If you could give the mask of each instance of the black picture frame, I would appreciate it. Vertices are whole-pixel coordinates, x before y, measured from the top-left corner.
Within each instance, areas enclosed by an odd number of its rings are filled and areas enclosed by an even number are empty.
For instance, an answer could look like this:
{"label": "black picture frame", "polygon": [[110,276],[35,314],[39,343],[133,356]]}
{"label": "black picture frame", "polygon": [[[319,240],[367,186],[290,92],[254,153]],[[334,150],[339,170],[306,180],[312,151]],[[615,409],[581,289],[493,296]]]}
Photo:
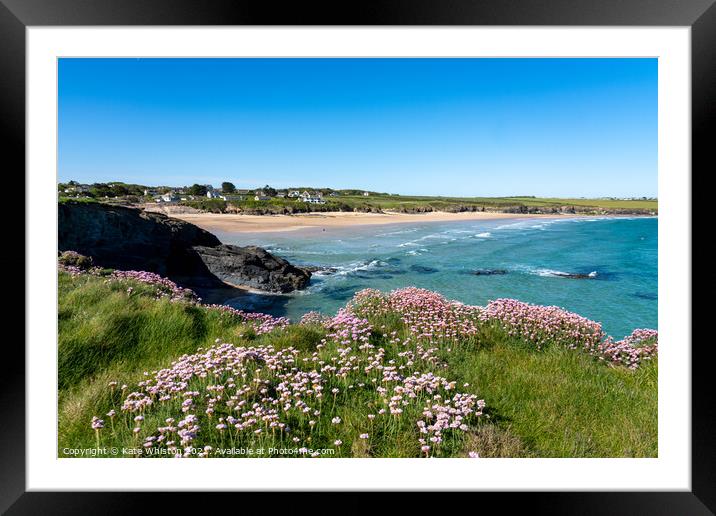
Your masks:
{"label": "black picture frame", "polygon": [[[27,26],[140,25],[461,25],[691,26],[692,48],[692,192],[695,177],[706,177],[715,170],[710,137],[716,124],[716,7],[713,0],[451,0],[436,2],[428,0],[375,1],[360,3],[291,3],[279,8],[271,3],[235,0],[0,0],[0,126],[4,132],[1,142],[5,177],[17,178],[25,166],[25,31]],[[708,340],[692,344],[692,490],[688,492],[640,492],[525,493],[481,494],[481,504],[496,499],[504,510],[528,501],[531,513],[570,514],[713,514],[716,509],[716,448],[713,423],[716,404],[712,399],[710,348],[713,344]],[[17,358],[3,360],[0,394],[0,458],[0,510],[9,514],[85,514],[145,512],[148,497],[129,493],[51,493],[25,492],[25,395],[24,353],[16,348]],[[25,240],[24,224],[14,224],[5,234],[16,244],[14,252],[0,258],[6,270],[25,270],[24,247],[16,243]],[[184,506],[185,500],[177,492],[150,495],[168,511]],[[15,295],[14,310],[29,309]],[[693,253],[693,271],[705,258]],[[15,277],[17,292],[25,292]],[[21,314],[9,315],[19,322]]]}

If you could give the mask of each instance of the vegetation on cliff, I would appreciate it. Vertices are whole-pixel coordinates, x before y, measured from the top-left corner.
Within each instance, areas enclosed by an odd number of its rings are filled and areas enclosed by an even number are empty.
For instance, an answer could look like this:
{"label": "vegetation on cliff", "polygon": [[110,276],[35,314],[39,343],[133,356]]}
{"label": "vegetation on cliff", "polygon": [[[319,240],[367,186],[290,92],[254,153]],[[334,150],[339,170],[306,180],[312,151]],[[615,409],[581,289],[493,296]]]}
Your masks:
{"label": "vegetation on cliff", "polygon": [[381,194],[361,195],[346,195],[342,194],[336,197],[324,197],[326,204],[311,204],[288,198],[271,198],[267,200],[257,201],[252,199],[224,201],[215,199],[182,200],[181,204],[204,211],[216,213],[275,214],[295,214],[309,212],[369,212],[392,211],[408,213],[418,213],[438,211],[449,212],[480,211],[517,213],[578,214],[627,214],[650,215],[658,213],[658,202],[654,200],[580,199],[570,199],[523,197],[504,197],[500,198],[476,197],[453,198],[448,197],[409,196]]}
{"label": "vegetation on cliff", "polygon": [[311,313],[296,323],[263,314],[248,314],[226,307],[206,306],[160,276],[85,269],[69,263],[59,271],[59,456],[69,456],[72,449],[114,447],[147,456],[236,456],[230,450],[252,450],[261,456],[386,457],[653,457],[657,455],[657,334],[643,329],[617,344],[604,335],[599,324],[553,307],[537,307],[512,300],[498,300],[484,308],[453,303],[432,292],[410,288],[388,294],[363,290],[333,318]]}
{"label": "vegetation on cliff", "polygon": [[[242,213],[255,215],[292,214],[311,212],[366,212],[395,211],[409,213],[417,213],[437,211],[453,212],[472,211],[485,211],[514,213],[581,214],[589,215],[602,214],[621,214],[654,215],[658,213],[658,200],[649,198],[633,199],[603,198],[596,199],[578,198],[542,198],[533,196],[475,197],[417,196],[372,192],[362,190],[301,187],[288,188],[283,191],[315,191],[322,194],[325,204],[303,203],[300,199],[288,197],[275,197],[276,190],[267,185],[260,191],[268,195],[267,199],[255,200],[253,189],[225,199],[206,197],[206,186],[195,185],[181,189],[186,192],[179,204],[203,211],[215,213]],[[105,203],[141,204],[154,201],[154,197],[143,193],[150,190],[157,193],[172,192],[170,187],[149,187],[116,182],[107,184],[84,185],[83,191],[74,191],[71,184],[59,184],[60,202],[72,199],[88,202],[96,200]],[[232,195],[236,190],[232,183],[222,183],[222,193]]]}

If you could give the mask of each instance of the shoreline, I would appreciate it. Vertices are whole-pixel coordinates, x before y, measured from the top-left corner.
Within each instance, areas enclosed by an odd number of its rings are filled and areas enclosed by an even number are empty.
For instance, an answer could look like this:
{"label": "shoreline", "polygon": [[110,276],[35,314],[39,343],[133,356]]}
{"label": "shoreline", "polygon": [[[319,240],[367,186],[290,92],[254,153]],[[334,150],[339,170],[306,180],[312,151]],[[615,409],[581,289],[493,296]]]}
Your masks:
{"label": "shoreline", "polygon": [[617,214],[592,215],[584,214],[529,214],[494,212],[434,212],[410,214],[387,211],[383,213],[342,212],[315,212],[291,215],[258,215],[199,213],[176,213],[169,216],[189,222],[209,231],[219,231],[227,233],[254,233],[289,232],[306,229],[345,228],[360,226],[383,225],[423,222],[449,222],[453,221],[518,219],[561,218],[592,218],[596,217],[613,218],[630,217],[639,215]]}
{"label": "shoreline", "polygon": [[[307,229],[346,228],[356,226],[384,225],[421,222],[442,222],[476,220],[559,218],[593,218],[595,215],[577,214],[528,214],[489,212],[436,212],[409,214],[393,212],[375,213],[335,212],[311,212],[313,213],[290,215],[254,215],[203,213],[176,213],[169,216],[194,224],[208,231],[218,231],[228,233],[252,233],[285,232]],[[596,215],[600,217],[623,217],[632,215]]]}

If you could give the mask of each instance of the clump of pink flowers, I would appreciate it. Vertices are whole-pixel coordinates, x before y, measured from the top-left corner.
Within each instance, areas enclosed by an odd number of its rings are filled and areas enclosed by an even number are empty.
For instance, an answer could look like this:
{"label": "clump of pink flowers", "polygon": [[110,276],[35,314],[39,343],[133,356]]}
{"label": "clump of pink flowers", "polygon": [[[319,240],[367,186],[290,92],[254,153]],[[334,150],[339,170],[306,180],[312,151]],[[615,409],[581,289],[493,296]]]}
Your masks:
{"label": "clump of pink flowers", "polygon": [[163,297],[175,301],[179,300],[186,301],[198,301],[197,296],[192,290],[178,286],[176,283],[155,273],[143,271],[126,271],[114,270],[110,277],[113,280],[133,280],[156,288],[157,297]]}
{"label": "clump of pink flowers", "polygon": [[597,349],[599,354],[603,359],[616,363],[620,363],[631,369],[636,369],[642,361],[649,360],[656,356],[658,351],[658,331],[651,329],[635,329],[630,335],[619,341],[615,341],[609,336],[604,342],[600,343]]}
{"label": "clump of pink flowers", "polygon": [[331,317],[325,315],[315,311],[311,311],[304,314],[300,319],[299,324],[304,325],[324,325],[331,321]]}
{"label": "clump of pink flowers", "polygon": [[601,324],[555,306],[546,306],[534,305],[511,299],[498,299],[489,303],[480,318],[485,321],[498,321],[506,330],[510,336],[516,336],[524,339],[535,345],[538,349],[549,343],[561,345],[570,349],[584,348],[590,351],[597,346],[605,336]]}
{"label": "clump of pink flowers", "polygon": [[470,338],[477,334],[479,321],[477,317],[481,312],[481,308],[467,305],[457,302],[448,300],[440,294],[420,288],[408,287],[385,294],[373,289],[366,289],[357,293],[348,306],[349,310],[367,317],[384,316],[391,313],[396,313],[400,315],[405,326],[413,336],[419,340],[436,341]]}
{"label": "clump of pink flowers", "polygon": [[437,293],[422,289],[411,287],[396,290],[386,294],[373,289],[366,289],[357,293],[349,304],[347,310],[364,317],[383,317],[391,313],[398,314],[408,331],[414,338],[431,342],[451,342],[457,345],[477,334],[481,325],[496,324],[503,328],[510,336],[522,339],[540,349],[547,345],[558,345],[571,349],[580,349],[611,363],[636,368],[643,361],[656,356],[658,349],[658,335],[656,330],[639,329],[624,339],[617,341],[606,335],[599,323],[555,306],[534,305],[513,299],[499,299],[492,301],[485,307],[471,306],[448,300]]}
{"label": "clump of pink flowers", "polygon": [[623,365],[634,370],[644,360],[648,360],[658,354],[658,331],[649,329],[637,329],[629,336],[619,341],[615,341],[602,330],[601,324],[555,306],[532,305],[511,299],[499,299],[489,303],[481,316],[484,321],[497,321],[513,336],[521,338],[535,345],[538,349],[548,344],[556,344],[571,349],[581,349],[610,363]]}
{"label": "clump of pink flowers", "polygon": [[217,311],[228,316],[234,317],[239,321],[247,323],[253,327],[257,335],[269,333],[276,329],[283,329],[290,325],[290,319],[283,317],[275,317],[268,314],[251,312],[247,312],[225,305],[212,304],[210,305],[203,305],[208,309]]}

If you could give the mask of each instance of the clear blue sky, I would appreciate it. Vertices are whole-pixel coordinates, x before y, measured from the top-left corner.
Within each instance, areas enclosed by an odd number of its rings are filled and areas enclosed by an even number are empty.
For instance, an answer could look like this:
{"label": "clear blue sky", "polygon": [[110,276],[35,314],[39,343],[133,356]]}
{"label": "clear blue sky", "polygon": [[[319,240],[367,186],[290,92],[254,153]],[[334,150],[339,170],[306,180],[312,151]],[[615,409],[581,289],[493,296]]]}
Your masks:
{"label": "clear blue sky", "polygon": [[480,196],[523,195],[552,196],[657,196],[657,59],[104,59],[64,58],[59,61],[59,181],[101,182],[116,181],[155,185],[215,184],[230,180],[239,188],[264,186],[317,186],[364,189],[405,194]]}

